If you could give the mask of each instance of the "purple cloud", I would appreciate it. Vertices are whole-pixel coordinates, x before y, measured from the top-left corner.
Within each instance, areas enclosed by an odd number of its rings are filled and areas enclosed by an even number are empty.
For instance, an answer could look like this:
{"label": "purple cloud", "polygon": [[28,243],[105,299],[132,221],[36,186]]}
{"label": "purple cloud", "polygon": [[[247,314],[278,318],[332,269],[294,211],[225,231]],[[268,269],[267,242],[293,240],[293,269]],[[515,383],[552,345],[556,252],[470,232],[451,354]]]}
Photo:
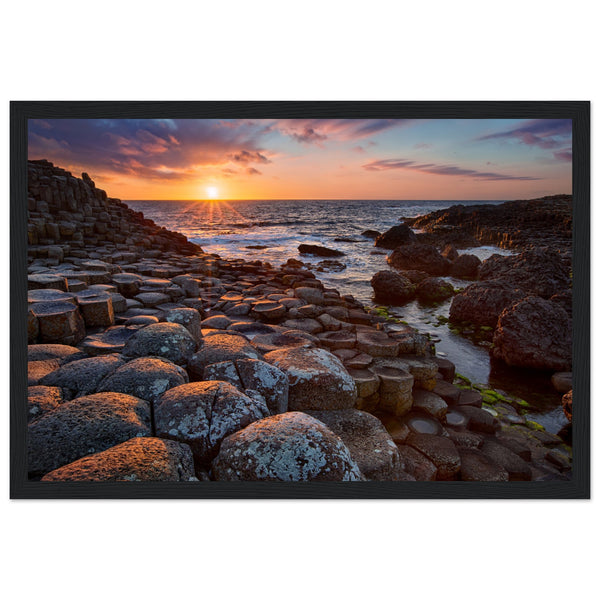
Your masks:
{"label": "purple cloud", "polygon": [[554,156],[556,160],[567,162],[572,162],[573,155],[571,149],[566,149],[558,151],[557,151],[553,153],[553,157]]}
{"label": "purple cloud", "polygon": [[273,162],[264,155],[257,151],[249,152],[251,151],[243,150],[242,151],[229,155],[229,157],[232,161],[245,164],[254,162],[255,163],[260,163],[267,164]]}
{"label": "purple cloud", "polygon": [[478,141],[482,141],[494,139],[517,139],[522,143],[527,145],[536,146],[543,149],[552,149],[564,146],[566,140],[570,140],[572,132],[572,121],[569,119],[539,119],[528,121],[522,126],[506,131],[490,134],[477,138]]}
{"label": "purple cloud", "polygon": [[262,175],[262,173],[258,170],[257,169],[252,167],[248,167],[247,169],[246,167],[246,173],[249,175]]}
{"label": "purple cloud", "polygon": [[469,177],[480,180],[489,181],[515,180],[520,181],[530,181],[537,180],[540,178],[525,176],[516,176],[490,172],[485,172],[453,166],[443,165],[439,165],[432,163],[423,163],[419,164],[414,161],[405,159],[387,159],[383,160],[373,161],[361,166],[366,170],[371,171],[383,171],[400,169],[409,170],[430,174],[440,175]]}

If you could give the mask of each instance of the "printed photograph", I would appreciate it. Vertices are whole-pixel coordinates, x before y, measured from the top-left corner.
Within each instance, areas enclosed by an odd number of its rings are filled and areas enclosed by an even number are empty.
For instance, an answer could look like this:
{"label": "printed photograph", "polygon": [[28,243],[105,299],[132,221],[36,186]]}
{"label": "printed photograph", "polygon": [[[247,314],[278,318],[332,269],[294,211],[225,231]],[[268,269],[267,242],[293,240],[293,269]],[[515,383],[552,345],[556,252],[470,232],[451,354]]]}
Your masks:
{"label": "printed photograph", "polygon": [[38,482],[190,482],[206,487],[222,481],[333,482],[507,482],[571,481],[572,475],[572,307],[573,151],[570,119],[93,119],[28,119],[27,264],[28,273],[27,480]]}

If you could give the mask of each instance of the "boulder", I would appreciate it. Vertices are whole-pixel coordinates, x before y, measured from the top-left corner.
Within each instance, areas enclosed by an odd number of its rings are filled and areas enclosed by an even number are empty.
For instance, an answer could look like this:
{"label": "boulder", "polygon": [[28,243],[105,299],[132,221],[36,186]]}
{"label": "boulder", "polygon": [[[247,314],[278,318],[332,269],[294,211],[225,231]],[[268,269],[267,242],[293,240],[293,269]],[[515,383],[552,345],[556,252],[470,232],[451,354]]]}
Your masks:
{"label": "boulder", "polygon": [[413,408],[443,422],[448,409],[448,404],[439,396],[433,392],[417,389],[413,390]]}
{"label": "boulder", "polygon": [[28,469],[31,475],[44,474],[87,455],[96,453],[121,443],[131,438],[151,435],[150,407],[146,402],[130,395],[109,392],[85,396],[65,403],[29,424],[28,429]]}
{"label": "boulder", "polygon": [[202,337],[200,313],[196,309],[190,308],[176,308],[168,311],[167,312],[165,317],[167,322],[177,323],[185,327],[191,335],[194,340],[199,343]]}
{"label": "boulder", "polygon": [[267,353],[264,358],[268,362],[286,373],[289,381],[289,395],[288,410],[332,410],[348,408],[354,408],[357,398],[357,392],[355,383],[338,358],[326,350],[318,348],[305,348],[297,347],[278,350]]}
{"label": "boulder", "polygon": [[572,372],[558,372],[553,374],[551,378],[551,382],[555,390],[562,394],[564,394],[571,390],[573,386],[572,381]]}
{"label": "boulder", "polygon": [[227,436],[269,415],[265,400],[245,395],[229,383],[221,381],[204,381],[186,384],[168,390],[155,402],[154,411],[155,424],[157,435],[185,443],[191,447],[197,466],[207,467],[216,454],[223,439]]}
{"label": "boulder", "polygon": [[466,322],[482,326],[495,327],[500,314],[503,310],[526,297],[525,291],[514,288],[502,281],[492,281],[490,282],[478,282],[471,285],[453,298],[449,314],[450,322]]}
{"label": "boulder", "polygon": [[238,374],[245,390],[255,390],[264,397],[271,415],[287,412],[288,408],[289,387],[288,378],[286,374],[278,368],[263,361],[254,359],[243,359],[235,361]]}
{"label": "boulder", "polygon": [[479,270],[479,277],[481,281],[498,280],[506,281],[511,287],[521,289],[530,294],[539,296],[546,299],[569,288],[571,281],[569,275],[569,269],[558,252],[549,248],[535,248],[514,256],[501,256],[496,254],[483,262]]}
{"label": "boulder", "polygon": [[309,414],[323,423],[342,440],[349,450],[351,456],[366,479],[384,481],[394,480],[400,470],[400,461],[397,448],[393,440],[379,419],[363,411],[351,409],[332,411],[309,411]]}
{"label": "boulder", "polygon": [[440,302],[450,297],[454,294],[454,288],[449,282],[443,279],[435,277],[428,277],[419,283],[416,288],[416,294],[419,300],[424,303],[435,303]]}
{"label": "boulder", "polygon": [[204,337],[197,352],[189,359],[188,368],[192,380],[198,381],[203,379],[205,367],[213,363],[248,358],[259,359],[261,358],[257,350],[243,337],[238,335],[222,334],[218,334]]}
{"label": "boulder", "polygon": [[572,358],[572,325],[570,317],[560,305],[551,301],[531,296],[504,310],[499,317],[493,340],[494,346],[492,351],[494,357],[504,360],[508,365],[513,366],[560,371],[570,371]]}
{"label": "boulder", "polygon": [[42,416],[58,407],[63,401],[62,393],[60,388],[42,385],[28,386],[27,392],[28,396],[28,405],[27,418],[29,422]]}
{"label": "boulder", "polygon": [[117,369],[103,381],[99,388],[99,392],[118,392],[135,396],[150,402],[157,400],[167,389],[188,383],[189,379],[187,373],[184,369],[165,359],[154,357],[145,357],[130,361]]}
{"label": "boulder", "polygon": [[41,380],[49,374],[60,368],[60,361],[57,359],[45,359],[47,360],[28,361],[27,366],[27,385],[30,386],[38,385]]}
{"label": "boulder", "polygon": [[334,257],[343,256],[344,252],[337,250],[324,247],[317,245],[305,244],[301,244],[297,247],[300,254],[304,254],[320,256],[325,257]]}
{"label": "boulder", "polygon": [[192,356],[197,347],[197,342],[183,325],[176,323],[165,322],[149,325],[139,330],[128,340],[123,349],[123,355],[134,358],[148,356],[155,356],[164,358],[180,365],[185,365]]}
{"label": "boulder", "polygon": [[375,240],[375,246],[393,250],[399,246],[407,244],[413,244],[417,241],[417,237],[410,227],[404,224],[400,224],[392,227],[387,231],[377,236]]}
{"label": "boulder", "polygon": [[87,327],[107,327],[113,325],[115,321],[114,316],[114,311],[111,294],[106,293],[88,294],[81,292],[77,297],[78,305]]}
{"label": "boulder", "polygon": [[179,481],[195,481],[193,457],[189,446],[169,440],[150,437],[136,437],[103,451],[82,458],[48,473],[42,479],[42,481]]}
{"label": "boulder", "polygon": [[48,359],[56,359],[65,361],[70,359],[85,358],[78,348],[63,344],[30,344],[28,347],[28,361],[40,361]]}
{"label": "boulder", "polygon": [[452,244],[447,244],[444,248],[441,253],[443,257],[444,257],[453,262],[459,257],[458,251],[456,249]]}
{"label": "boulder", "polygon": [[399,270],[411,269],[423,271],[434,276],[440,276],[448,274],[451,264],[449,260],[443,257],[437,249],[433,246],[422,244],[411,244],[403,246],[397,247],[387,259],[388,264]]}
{"label": "boulder", "polygon": [[389,270],[378,271],[372,278],[370,282],[374,292],[375,301],[386,304],[395,305],[402,305],[414,299],[415,295],[416,287],[407,277]]}
{"label": "boulder", "polygon": [[460,279],[477,279],[479,268],[481,264],[481,260],[477,256],[470,254],[462,254],[455,258],[450,268],[450,275]]}
{"label": "boulder", "polygon": [[349,450],[338,436],[317,419],[301,412],[289,412],[260,420],[226,438],[221,445],[220,451],[213,463],[213,473],[216,480],[237,481],[360,481],[362,477],[358,466],[352,458]]}
{"label": "boulder", "polygon": [[51,386],[61,388],[65,401],[80,396],[86,396],[95,392],[103,380],[121,366],[125,364],[123,360],[115,355],[87,358],[70,362],[51,372],[40,381],[40,385]]}

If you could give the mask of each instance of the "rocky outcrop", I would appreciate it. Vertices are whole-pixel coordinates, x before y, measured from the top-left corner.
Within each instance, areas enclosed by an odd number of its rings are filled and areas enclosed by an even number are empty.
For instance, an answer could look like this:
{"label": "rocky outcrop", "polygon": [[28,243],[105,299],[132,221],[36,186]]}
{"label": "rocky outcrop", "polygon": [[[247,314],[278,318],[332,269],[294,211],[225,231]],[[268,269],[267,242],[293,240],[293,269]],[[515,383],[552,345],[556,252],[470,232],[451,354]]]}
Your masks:
{"label": "rocky outcrop", "polygon": [[567,371],[571,369],[572,344],[571,329],[571,320],[566,312],[556,303],[537,297],[528,297],[501,312],[493,340],[493,355],[505,361],[508,365],[522,367],[560,371]]}
{"label": "rocky outcrop", "polygon": [[372,278],[370,283],[373,288],[375,300],[382,303],[392,305],[402,305],[414,299],[416,287],[410,280],[402,275],[390,270],[376,272]]}
{"label": "rocky outcrop", "polygon": [[384,233],[377,236],[375,240],[375,246],[392,250],[402,245],[409,244],[413,244],[417,242],[417,237],[409,226],[402,224],[394,226]]}
{"label": "rocky outcrop", "polygon": [[298,247],[299,254],[303,254],[312,255],[324,257],[335,257],[344,256],[344,252],[334,249],[323,247],[318,245],[304,244],[300,244]]}

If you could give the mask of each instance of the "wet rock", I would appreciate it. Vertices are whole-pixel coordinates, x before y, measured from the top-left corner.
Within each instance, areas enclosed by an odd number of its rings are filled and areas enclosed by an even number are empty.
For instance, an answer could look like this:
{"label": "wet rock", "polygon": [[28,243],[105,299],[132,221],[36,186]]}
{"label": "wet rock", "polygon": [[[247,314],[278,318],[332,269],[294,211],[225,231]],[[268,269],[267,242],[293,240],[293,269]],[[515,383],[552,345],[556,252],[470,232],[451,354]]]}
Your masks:
{"label": "wet rock", "polygon": [[39,336],[41,341],[49,343],[76,344],[85,337],[85,325],[82,317],[77,307],[69,302],[41,302],[31,305],[31,309],[38,321],[39,325]]}
{"label": "wet rock", "polygon": [[352,378],[348,373],[339,359],[326,350],[317,348],[301,348],[297,347],[278,350],[267,353],[264,358],[269,363],[275,366],[287,374],[289,385],[289,399],[288,406],[289,410],[332,410],[350,408],[354,408],[357,398],[356,386]]}
{"label": "wet rock", "polygon": [[545,369],[557,371],[569,371],[571,367],[572,337],[572,323],[566,311],[556,303],[536,297],[529,297],[503,311],[499,317],[493,340],[494,346],[492,352],[494,357],[504,360],[508,365],[538,369]]}
{"label": "wet rock", "polygon": [[503,310],[526,297],[526,293],[519,289],[514,288],[502,281],[493,281],[489,282],[478,282],[468,286],[465,290],[454,297],[450,309],[449,318],[451,322],[467,322],[482,326],[495,327],[500,314]]}
{"label": "wet rock", "polygon": [[186,328],[179,324],[167,322],[149,325],[137,331],[127,342],[123,350],[123,356],[136,358],[146,356],[153,356],[162,357],[180,365],[186,364],[196,350],[198,344]]}
{"label": "wet rock", "polygon": [[436,363],[438,367],[438,373],[442,375],[443,379],[447,382],[451,383],[454,381],[456,370],[454,363],[447,359],[439,357],[433,357],[433,359]]}
{"label": "wet rock", "polygon": [[468,428],[474,431],[484,433],[493,434],[500,429],[500,424],[498,420],[487,411],[473,406],[461,406],[454,409],[464,415],[468,420]]}
{"label": "wet rock", "polygon": [[375,242],[375,246],[392,250],[402,245],[409,244],[413,244],[417,241],[417,237],[410,227],[404,224],[400,224],[392,227],[392,228],[376,237]]}
{"label": "wet rock", "polygon": [[461,390],[458,399],[457,406],[469,406],[478,408],[482,408],[483,398],[481,393],[475,390]]}
{"label": "wet rock", "polygon": [[369,480],[387,481],[392,480],[400,469],[400,461],[397,448],[394,442],[379,419],[363,411],[352,409],[334,411],[310,411],[309,414],[323,423],[340,438],[349,450],[351,456],[357,464],[362,474]]}
{"label": "wet rock", "polygon": [[376,272],[370,282],[374,292],[375,300],[384,304],[401,305],[406,303],[414,299],[416,291],[416,286],[407,278],[400,274],[387,270]]}
{"label": "wet rock", "polygon": [[85,396],[63,404],[54,410],[29,424],[28,435],[28,469],[31,475],[44,474],[87,455],[96,453],[121,443],[131,438],[150,435],[150,407],[142,400],[125,394],[113,393],[102,393],[89,396]]}
{"label": "wet rock", "polygon": [[437,420],[416,414],[414,415],[411,414],[404,419],[404,422],[407,426],[410,432],[417,434],[441,435],[443,431],[441,425]]}
{"label": "wet rock", "polygon": [[462,481],[485,481],[504,482],[509,480],[508,474],[506,470],[489,459],[486,455],[479,451],[474,449],[460,448],[459,451],[461,464],[460,475]]}
{"label": "wet rock", "polygon": [[450,283],[441,278],[429,277],[419,283],[416,288],[416,294],[419,300],[424,303],[433,303],[440,302],[450,297],[454,294],[454,288]]}
{"label": "wet rock", "polygon": [[326,257],[335,257],[342,256],[345,254],[338,250],[326,248],[318,245],[305,244],[301,244],[297,247],[300,254],[306,254],[319,256]]}
{"label": "wet rock", "polygon": [[348,266],[344,264],[339,261],[331,260],[324,260],[317,263],[317,271],[321,272],[330,272],[335,273],[344,271]]}
{"label": "wet rock", "polygon": [[565,415],[570,423],[572,420],[572,408],[573,398],[572,389],[570,391],[563,395],[561,402],[562,407]]}
{"label": "wet rock", "polygon": [[381,232],[375,230],[369,229],[367,229],[361,233],[361,237],[362,236],[369,238],[374,239],[381,235]]}
{"label": "wet rock", "polygon": [[41,481],[195,481],[193,457],[189,446],[169,440],[149,437],[134,438],[105,450],[80,459],[46,474]]}
{"label": "wet rock", "polygon": [[572,383],[572,372],[558,372],[553,374],[551,378],[551,382],[555,390],[560,393],[564,394],[571,390],[573,386]]}
{"label": "wet rock", "polygon": [[133,360],[120,367],[103,381],[98,391],[109,391],[130,394],[147,401],[152,402],[159,398],[167,389],[188,383],[189,379],[184,369],[165,359],[152,357],[146,357]]}
{"label": "wet rock", "polygon": [[257,359],[261,358],[256,349],[242,336],[231,335],[223,333],[204,337],[198,351],[190,359],[188,365],[188,370],[192,379],[196,381],[203,379],[205,367],[213,363],[231,360],[235,360],[247,358]]}
{"label": "wet rock", "polygon": [[456,249],[452,244],[447,244],[444,248],[441,253],[442,256],[453,262],[459,257],[458,251]]}
{"label": "wet rock", "polygon": [[216,454],[223,439],[227,436],[268,415],[268,410],[265,403],[244,394],[229,383],[220,381],[202,381],[179,386],[166,391],[155,403],[154,414],[157,435],[188,444],[192,450],[196,464],[205,468]]}
{"label": "wet rock", "polygon": [[102,357],[94,357],[70,362],[51,372],[40,381],[40,385],[60,387],[66,401],[79,396],[86,396],[95,392],[103,379],[112,373],[125,362],[116,356],[104,356]]}
{"label": "wet rock", "polygon": [[62,393],[60,388],[42,385],[29,386],[27,391],[28,397],[27,421],[30,422],[42,416],[58,407],[63,401]]}
{"label": "wet rock", "polygon": [[388,264],[399,270],[410,269],[423,271],[435,276],[439,276],[446,275],[449,271],[451,262],[442,256],[435,247],[423,244],[410,244],[403,246],[397,247],[387,259]]}
{"label": "wet rock", "polygon": [[461,392],[461,389],[457,387],[446,381],[437,381],[435,386],[432,391],[439,396],[450,405],[458,404],[459,397]]}
{"label": "wet rock", "polygon": [[419,434],[411,433],[407,439],[407,444],[423,454],[434,463],[437,468],[436,480],[453,480],[457,478],[461,465],[461,461],[459,453],[455,446],[448,438],[427,434]]}
{"label": "wet rock", "polygon": [[306,414],[298,412],[289,412],[258,421],[226,438],[222,444],[220,451],[213,463],[213,472],[217,480],[242,481],[360,481],[362,477],[359,469],[343,442],[320,421]]}
{"label": "wet rock", "polygon": [[406,270],[401,270],[399,274],[410,280],[410,282],[414,284],[418,284],[429,277],[429,274],[423,271],[410,269]]}
{"label": "wet rock", "polygon": [[476,256],[471,254],[461,254],[453,262],[450,268],[450,274],[454,277],[461,279],[477,279],[479,268],[482,263],[480,259]]}

